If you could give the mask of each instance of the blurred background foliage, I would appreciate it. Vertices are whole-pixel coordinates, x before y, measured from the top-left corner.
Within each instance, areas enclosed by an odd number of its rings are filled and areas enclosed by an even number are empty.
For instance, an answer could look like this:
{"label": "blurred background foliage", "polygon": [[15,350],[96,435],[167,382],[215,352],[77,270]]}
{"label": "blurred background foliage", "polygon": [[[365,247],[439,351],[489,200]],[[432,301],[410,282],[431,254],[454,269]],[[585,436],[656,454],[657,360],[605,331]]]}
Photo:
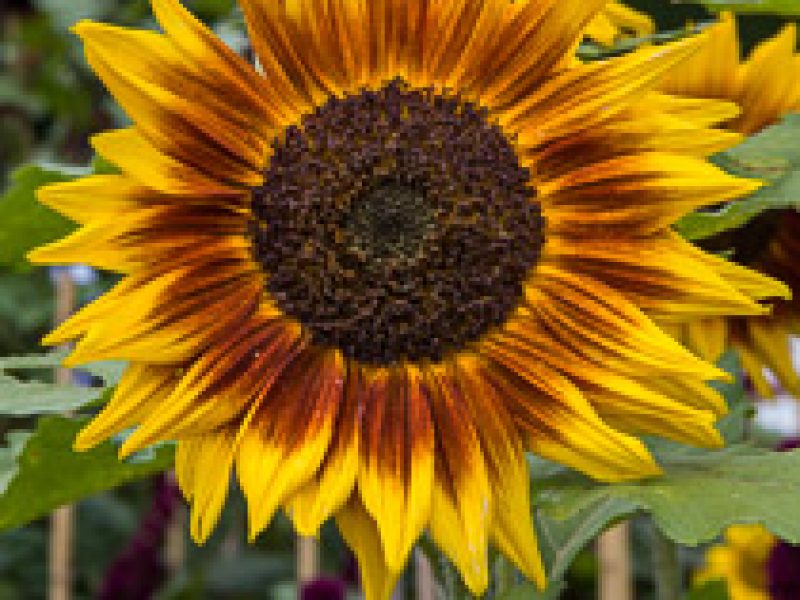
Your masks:
{"label": "blurred background foliage", "polygon": [[[123,25],[150,28],[155,27],[147,0],[0,0],[0,199],[13,182],[12,172],[28,162],[74,172],[87,168],[93,157],[87,140],[92,133],[125,125],[127,120],[86,65],[79,42],[68,30],[78,20],[88,18]],[[180,530],[170,543],[178,549],[156,597],[160,599],[229,598],[293,598],[294,561],[292,528],[281,518],[251,547],[244,541],[244,503],[238,496],[226,509],[223,521],[210,542],[202,548],[195,547]],[[110,564],[133,538],[152,502],[154,481],[147,479],[83,500],[77,507],[75,578],[76,599],[97,597]],[[0,267],[0,357],[41,351],[37,342],[51,325],[54,299],[52,282],[48,270]],[[0,533],[0,600],[46,598],[48,520],[41,519],[28,525]],[[247,51],[242,19],[234,0],[186,0],[186,4],[238,51]],[[678,30],[713,17],[703,6],[658,0],[630,0],[631,5],[654,16],[660,31]],[[592,598],[597,566],[592,554],[584,550],[572,565],[564,598]],[[637,521],[635,529],[637,599],[654,597],[647,550],[637,551],[647,545],[649,523]],[[759,40],[776,33],[785,18],[749,15],[739,18],[742,43],[748,51]],[[331,529],[322,532],[323,571],[342,573],[348,569],[348,555]],[[111,283],[111,277],[105,276],[80,289],[81,302],[89,301]],[[31,423],[0,417],[0,430],[3,434]]]}

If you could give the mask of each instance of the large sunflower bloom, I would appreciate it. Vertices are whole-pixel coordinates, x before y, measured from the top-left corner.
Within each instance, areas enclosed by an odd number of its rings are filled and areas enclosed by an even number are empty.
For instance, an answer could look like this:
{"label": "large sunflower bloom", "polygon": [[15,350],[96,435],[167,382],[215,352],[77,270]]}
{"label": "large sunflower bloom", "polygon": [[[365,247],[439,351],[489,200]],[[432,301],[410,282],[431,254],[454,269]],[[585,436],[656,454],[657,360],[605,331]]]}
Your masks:
{"label": "large sunflower bloom", "polygon": [[[759,394],[764,397],[772,397],[772,389],[764,375],[764,367],[769,368],[788,391],[800,398],[800,380],[792,362],[791,336],[800,334],[800,230],[800,213],[792,209],[769,211],[741,229],[701,242],[705,248],[717,250],[734,250],[733,259],[786,282],[793,293],[793,298],[776,302],[773,314],[765,316],[710,318],[691,323],[682,328],[681,338],[708,360],[715,361],[729,344],[736,349]],[[674,70],[663,82],[662,90],[687,97],[723,99],[735,102],[741,107],[741,115],[724,123],[730,130],[746,134],[753,134],[776,122],[787,113],[800,110],[800,56],[796,55],[796,29],[794,24],[787,25],[777,36],[762,43],[745,62],[740,60],[735,18],[724,13],[721,25],[712,33],[710,43]]]}
{"label": "large sunflower bloom", "polygon": [[[445,551],[476,594],[488,586],[487,545],[492,542],[540,586],[545,581],[531,520],[526,448],[610,482],[659,473],[659,469],[635,433],[648,432],[707,447],[722,443],[713,425],[725,402],[703,382],[723,374],[688,352],[650,320],[710,314],[763,314],[758,298],[786,293],[780,283],[695,249],[672,232],[669,225],[687,211],[752,191],[758,184],[728,175],[703,159],[739,139],[662,111],[664,100],[646,93],[666,71],[701,47],[704,37],[644,50],[607,62],[572,67],[571,50],[604,1],[535,0],[522,5],[502,0],[304,0],[291,10],[272,0],[241,0],[262,73],[253,70],[174,0],[152,0],[163,34],[84,22],[76,26],[91,64],[135,123],[132,128],[94,136],[93,147],[122,171],[44,188],[41,200],[84,225],[75,234],[31,253],[36,262],[86,262],[126,274],[116,287],[58,328],[45,342],[79,339],[67,364],[115,357],[132,362],[110,402],[75,442],[84,449],[123,429],[138,425],[120,449],[123,456],[160,440],[176,439],[178,481],[192,505],[191,531],[196,540],[205,540],[218,518],[233,470],[248,501],[251,537],[265,528],[279,508],[284,508],[301,533],[312,536],[331,515],[360,560],[368,598],[385,598],[423,529]],[[709,114],[731,114],[730,104],[703,102]]]}

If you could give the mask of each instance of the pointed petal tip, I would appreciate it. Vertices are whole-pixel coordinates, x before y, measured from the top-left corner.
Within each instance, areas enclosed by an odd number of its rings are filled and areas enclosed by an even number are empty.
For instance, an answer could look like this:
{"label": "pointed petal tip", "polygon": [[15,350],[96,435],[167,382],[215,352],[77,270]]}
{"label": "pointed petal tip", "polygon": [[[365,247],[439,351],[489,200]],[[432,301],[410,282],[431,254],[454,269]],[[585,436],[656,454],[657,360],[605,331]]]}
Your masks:
{"label": "pointed petal tip", "polygon": [[316,517],[304,518],[300,518],[291,513],[288,513],[291,520],[298,535],[305,537],[313,537],[315,538],[319,536],[319,527],[316,526]]}
{"label": "pointed petal tip", "polygon": [[79,453],[88,451],[92,449],[96,444],[96,442],[83,436],[83,432],[80,432],[74,441],[72,446],[72,450]]}
{"label": "pointed petal tip", "polygon": [[87,35],[88,35],[100,28],[106,27],[106,25],[87,19],[82,19],[69,28],[70,32],[85,40]]}
{"label": "pointed petal tip", "polygon": [[159,440],[152,439],[148,436],[146,431],[140,426],[134,430],[132,434],[126,439],[120,447],[118,453],[119,458],[123,460],[155,443]]}
{"label": "pointed petal tip", "polygon": [[25,260],[32,264],[47,266],[53,261],[48,257],[47,246],[40,246],[28,251],[25,255]]}
{"label": "pointed petal tip", "polygon": [[46,335],[40,340],[40,344],[44,346],[54,346],[62,344],[70,340],[58,334],[60,333],[56,330]]}
{"label": "pointed petal tip", "polygon": [[75,452],[84,452],[92,449],[106,439],[98,436],[93,430],[96,420],[93,420],[81,429],[74,439],[72,447]]}

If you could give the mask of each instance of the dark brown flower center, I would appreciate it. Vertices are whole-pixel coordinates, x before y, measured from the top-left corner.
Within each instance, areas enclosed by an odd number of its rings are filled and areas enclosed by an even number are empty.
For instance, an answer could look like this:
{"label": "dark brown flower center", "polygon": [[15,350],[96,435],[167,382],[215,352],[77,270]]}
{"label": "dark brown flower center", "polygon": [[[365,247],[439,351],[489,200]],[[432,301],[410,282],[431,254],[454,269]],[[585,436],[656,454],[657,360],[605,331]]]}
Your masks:
{"label": "dark brown flower center", "polygon": [[284,312],[301,322],[319,344],[338,347],[345,355],[367,363],[386,364],[401,360],[439,360],[448,352],[457,350],[506,320],[521,298],[523,282],[539,258],[543,242],[543,220],[528,171],[520,165],[511,141],[488,118],[488,112],[472,103],[427,89],[413,89],[395,80],[381,89],[330,100],[275,142],[262,185],[252,190],[252,233],[254,256],[268,275],[267,289]]}

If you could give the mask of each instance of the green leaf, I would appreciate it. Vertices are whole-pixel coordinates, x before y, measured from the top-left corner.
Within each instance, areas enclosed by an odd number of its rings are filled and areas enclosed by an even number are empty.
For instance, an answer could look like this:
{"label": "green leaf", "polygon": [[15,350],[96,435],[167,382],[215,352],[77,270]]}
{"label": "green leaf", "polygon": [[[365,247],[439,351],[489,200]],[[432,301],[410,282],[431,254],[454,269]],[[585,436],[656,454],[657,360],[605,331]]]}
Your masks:
{"label": "green leaf", "polygon": [[497,600],[556,600],[565,586],[560,581],[555,585],[550,585],[544,592],[540,592],[533,584],[527,583],[523,583],[516,586],[502,595],[497,596]]}
{"label": "green leaf", "polygon": [[92,375],[102,379],[106,387],[114,386],[118,384],[124,372],[128,368],[128,363],[124,361],[107,360],[109,361],[101,361],[93,362],[81,365],[80,369],[88,372]]}
{"label": "green leaf", "polygon": [[730,11],[740,13],[752,13],[791,16],[796,16],[800,15],[800,0],[694,0],[710,10],[718,12],[721,11]]}
{"label": "green leaf", "polygon": [[30,165],[17,169],[11,176],[11,184],[6,192],[0,199],[0,265],[5,265],[17,270],[27,270],[31,266],[24,258],[29,250],[62,237],[74,229],[74,224],[38,202],[35,198],[35,190],[45,184],[71,180],[73,177],[60,171],[48,170],[38,166]]}
{"label": "green leaf", "polygon": [[17,356],[0,357],[0,372],[13,370],[54,369],[60,367],[62,361],[67,354],[67,351],[56,351],[45,354],[36,354]]}
{"label": "green leaf", "polygon": [[6,434],[7,446],[0,449],[0,493],[4,493],[12,479],[17,475],[18,469],[18,459],[24,448],[32,433],[28,431],[13,431]]}
{"label": "green leaf", "polygon": [[604,60],[611,57],[623,55],[644,45],[663,44],[685,38],[700,32],[704,25],[693,27],[689,26],[667,31],[663,31],[640,37],[632,37],[621,39],[612,46],[607,46],[587,40],[579,45],[576,54],[583,61]]}
{"label": "green leaf", "polygon": [[675,227],[683,237],[692,240],[702,239],[743,225],[766,210],[785,208],[800,208],[800,146],[797,142],[800,137],[800,114],[790,114],[779,123],[748,138],[741,144],[714,157],[714,162],[727,171],[738,176],[763,180],[768,184],[747,197],[727,203],[717,210],[692,213],[679,220]]}
{"label": "green leaf", "polygon": [[729,600],[728,587],[726,581],[721,580],[713,580],[698,586],[692,588],[686,596],[684,600]]}
{"label": "green leaf", "polygon": [[85,424],[85,419],[72,419],[48,416],[39,419],[36,430],[29,438],[18,460],[18,471],[12,477],[5,493],[0,499],[0,529],[18,526],[40,517],[59,506],[164,470],[171,466],[173,459],[173,450],[171,446],[161,446],[152,461],[123,462],[118,459],[115,446],[108,441],[87,452],[74,452],[71,447],[75,436]]}
{"label": "green leaf", "polygon": [[77,386],[77,385],[52,384],[35,381],[20,381],[12,377],[0,375],[0,414],[15,416],[23,416],[46,413],[61,413],[75,410],[99,398],[104,392],[103,388]]}
{"label": "green leaf", "polygon": [[115,175],[121,173],[118,167],[98,154],[93,157],[90,167],[94,174],[107,175]]}
{"label": "green leaf", "polygon": [[0,358],[0,414],[22,416],[46,413],[61,413],[75,410],[100,397],[105,392],[103,388],[47,383],[39,381],[23,381],[8,374],[8,370],[28,370],[53,369],[59,366],[65,354],[64,352],[55,352],[47,354]]}
{"label": "green leaf", "polygon": [[565,577],[568,569],[580,551],[584,549],[596,536],[618,520],[629,516],[639,509],[634,503],[620,498],[606,497],[593,502],[563,520],[555,519],[544,510],[537,509],[536,513],[540,547],[547,569],[548,578],[551,582],[551,587]]}
{"label": "green leaf", "polygon": [[651,512],[655,523],[664,534],[678,543],[695,545],[715,539],[727,526],[736,523],[761,523],[779,537],[793,543],[800,543],[800,520],[797,513],[797,499],[800,492],[800,451],[779,453],[739,444],[716,452],[677,447],[659,458],[665,472],[663,476],[643,481],[614,484],[600,484],[574,472],[563,472],[536,482],[535,489],[539,491],[536,505],[547,517],[555,519],[573,519],[603,502],[612,502],[611,506],[620,511],[627,507]]}

